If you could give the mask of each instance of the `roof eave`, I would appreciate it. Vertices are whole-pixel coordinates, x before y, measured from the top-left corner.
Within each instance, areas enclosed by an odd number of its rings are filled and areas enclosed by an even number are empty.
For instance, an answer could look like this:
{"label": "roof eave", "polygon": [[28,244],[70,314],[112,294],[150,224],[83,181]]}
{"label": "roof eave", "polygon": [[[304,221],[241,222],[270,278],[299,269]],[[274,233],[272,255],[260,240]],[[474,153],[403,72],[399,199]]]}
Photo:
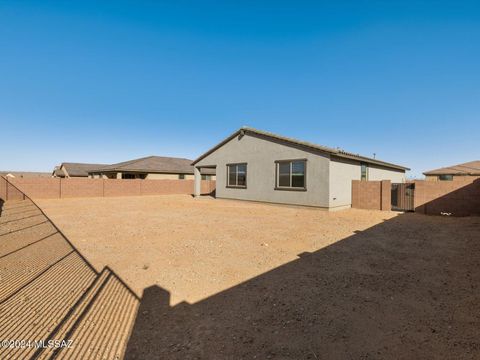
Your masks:
{"label": "roof eave", "polygon": [[236,131],[221,142],[216,145],[208,150],[196,159],[191,163],[192,167],[194,165],[212,153],[237,136],[243,131],[245,131],[246,130],[242,128]]}
{"label": "roof eave", "polygon": [[356,155],[351,155],[329,148],[317,145],[311,144],[307,142],[298,141],[266,132],[246,127],[242,127],[203,154],[190,164],[194,165],[209,155],[240,134],[250,132],[259,135],[275,139],[298,146],[301,146],[306,148],[344,158],[352,159],[357,161],[361,161],[395,169],[405,171],[410,170],[410,168],[369,158]]}
{"label": "roof eave", "polygon": [[345,158],[358,161],[377,165],[389,168],[397,169],[398,170],[407,171],[411,170],[410,168],[399,165],[386,162],[373,159],[360,156],[357,156],[339,153],[334,153],[331,155],[338,157]]}

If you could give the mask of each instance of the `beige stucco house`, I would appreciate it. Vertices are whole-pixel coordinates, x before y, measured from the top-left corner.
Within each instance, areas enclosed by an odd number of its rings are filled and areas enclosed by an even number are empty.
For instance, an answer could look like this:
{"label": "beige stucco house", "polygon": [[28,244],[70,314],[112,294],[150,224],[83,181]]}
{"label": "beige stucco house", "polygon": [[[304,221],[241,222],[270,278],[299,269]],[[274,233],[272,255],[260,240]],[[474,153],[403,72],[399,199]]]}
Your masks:
{"label": "beige stucco house", "polygon": [[352,180],[389,180],[396,183],[405,182],[406,167],[359,155],[270,133],[247,127],[243,127],[202,155],[192,163],[195,168],[195,196],[200,194],[201,171],[205,169],[215,169],[217,178],[216,187],[216,197],[225,198],[319,207],[332,210],[351,207],[351,188]]}
{"label": "beige stucco house", "polygon": [[77,163],[65,162],[60,165],[55,167],[52,173],[52,177],[67,178],[75,178],[80,177],[87,178],[89,175],[89,171],[93,171],[93,170],[107,166],[106,164]]}
{"label": "beige stucco house", "polygon": [[463,179],[466,177],[480,177],[480,160],[475,160],[477,161],[472,161],[428,171],[423,173],[425,176],[427,181],[451,181],[457,179]]}
{"label": "beige stucco house", "polygon": [[[155,156],[150,156],[110,165],[106,165],[89,172],[89,177],[94,178],[134,179],[194,179],[194,169],[191,164],[192,160],[183,158]],[[202,180],[215,180],[215,171],[210,169],[205,169],[201,174]]]}

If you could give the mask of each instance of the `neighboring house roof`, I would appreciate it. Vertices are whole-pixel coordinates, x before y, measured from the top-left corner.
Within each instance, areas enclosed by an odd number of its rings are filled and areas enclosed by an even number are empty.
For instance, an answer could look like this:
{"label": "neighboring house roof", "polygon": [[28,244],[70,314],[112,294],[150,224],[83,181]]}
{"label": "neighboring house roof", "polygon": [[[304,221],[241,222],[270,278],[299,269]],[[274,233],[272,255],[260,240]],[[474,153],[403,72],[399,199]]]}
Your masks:
{"label": "neighboring house roof", "polygon": [[480,175],[480,160],[475,160],[477,161],[473,161],[455,165],[441,168],[428,171],[423,173],[425,175]]}
{"label": "neighboring house roof", "polygon": [[347,152],[341,149],[336,149],[312,143],[278,135],[249,127],[242,127],[224,140],[218,144],[196,159],[192,164],[192,166],[234,138],[242,134],[249,133],[265,138],[282,142],[291,146],[299,146],[308,149],[318,150],[342,158],[346,158],[383,166],[400,170],[411,170],[404,166],[386,162],[352,153]]}
{"label": "neighboring house roof", "polygon": [[[153,173],[163,173],[186,174],[193,174],[192,160],[183,158],[155,156],[149,156],[147,157],[141,158],[119,163],[106,166],[99,168],[94,171],[90,171],[90,173],[121,172],[130,172]],[[206,174],[215,174],[215,169],[206,169],[201,173]]]}
{"label": "neighboring house roof", "polygon": [[11,171],[0,171],[0,176],[6,176],[8,175],[12,177],[27,178],[44,177],[48,177],[48,178],[52,176],[51,173],[41,172],[31,172]]}
{"label": "neighboring house roof", "polygon": [[66,176],[64,171],[59,167],[57,165],[54,170],[52,175],[58,177],[64,177]]}
{"label": "neighboring house roof", "polygon": [[78,163],[68,163],[66,162],[61,164],[60,169],[64,168],[69,176],[74,177],[87,177],[89,172],[97,169],[103,167],[108,166],[105,164],[100,164]]}

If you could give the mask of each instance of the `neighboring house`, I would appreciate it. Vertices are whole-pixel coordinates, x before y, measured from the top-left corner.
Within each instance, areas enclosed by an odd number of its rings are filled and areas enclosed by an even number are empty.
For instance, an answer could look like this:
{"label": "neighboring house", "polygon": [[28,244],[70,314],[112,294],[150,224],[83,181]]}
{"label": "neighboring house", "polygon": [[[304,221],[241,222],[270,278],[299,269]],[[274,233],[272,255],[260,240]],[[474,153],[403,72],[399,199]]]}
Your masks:
{"label": "neighboring house", "polygon": [[428,171],[423,173],[426,177],[426,181],[451,181],[457,178],[464,178],[465,176],[469,176],[480,177],[480,160],[475,160],[477,161],[473,161],[451,166],[441,168],[433,170]]}
{"label": "neighboring house", "polygon": [[72,163],[64,162],[60,166],[56,166],[52,174],[53,177],[67,178],[82,177],[88,177],[89,172],[96,169],[107,166],[106,164],[100,164],[78,163]]}
{"label": "neighboring house", "polygon": [[[106,166],[89,172],[89,176],[93,178],[106,178],[129,179],[194,179],[194,170],[191,164],[192,160],[183,158],[166,157],[156,156],[150,156]],[[202,180],[215,180],[215,171],[207,168],[201,175]]]}
{"label": "neighboring house", "polygon": [[45,178],[49,178],[53,175],[51,173],[41,172],[31,172],[11,171],[0,171],[0,176],[5,176],[11,178],[36,178],[40,177]]}
{"label": "neighboring house", "polygon": [[406,167],[350,153],[344,151],[297,140],[250,128],[243,127],[191,163],[195,168],[195,196],[200,195],[200,170],[204,168],[216,169],[216,197],[226,198],[320,207],[330,209],[339,209],[351,206],[352,180],[389,180],[397,183],[404,182]]}

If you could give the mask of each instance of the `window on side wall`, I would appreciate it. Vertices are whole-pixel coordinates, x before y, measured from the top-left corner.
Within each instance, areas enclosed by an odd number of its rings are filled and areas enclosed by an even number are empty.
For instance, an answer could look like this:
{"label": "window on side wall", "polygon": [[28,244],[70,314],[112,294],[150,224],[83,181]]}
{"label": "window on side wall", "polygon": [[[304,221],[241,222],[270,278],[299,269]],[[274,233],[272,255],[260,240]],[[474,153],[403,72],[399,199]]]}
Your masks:
{"label": "window on side wall", "polygon": [[361,180],[366,181],[368,180],[368,164],[364,163],[361,163]]}
{"label": "window on side wall", "polygon": [[204,180],[211,180],[211,175],[201,175],[201,179]]}
{"label": "window on side wall", "polygon": [[306,190],[306,162],[305,158],[300,160],[286,160],[276,161],[276,184],[275,189],[280,190]]}
{"label": "window on side wall", "polygon": [[439,177],[438,177],[440,181],[453,181],[453,175],[449,175],[443,174],[445,175],[439,175]]}
{"label": "window on side wall", "polygon": [[184,180],[185,178],[185,174],[179,174],[178,176],[179,180]]}
{"label": "window on side wall", "polygon": [[239,163],[237,164],[227,164],[227,187],[240,188],[246,188],[247,184],[247,163]]}

